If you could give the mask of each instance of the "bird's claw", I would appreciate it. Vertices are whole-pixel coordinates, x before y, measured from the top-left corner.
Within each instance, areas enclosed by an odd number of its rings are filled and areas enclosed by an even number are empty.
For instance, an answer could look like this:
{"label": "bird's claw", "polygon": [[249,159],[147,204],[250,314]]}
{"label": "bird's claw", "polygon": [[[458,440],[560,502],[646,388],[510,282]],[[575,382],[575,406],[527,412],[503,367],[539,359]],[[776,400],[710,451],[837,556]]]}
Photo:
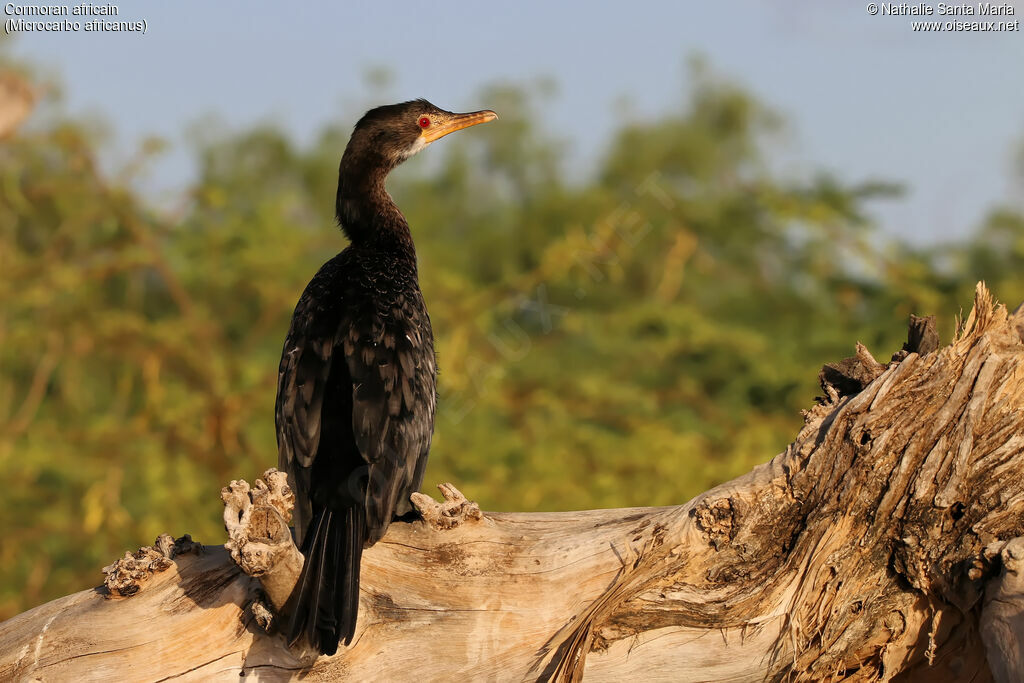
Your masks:
{"label": "bird's claw", "polygon": [[455,528],[468,520],[483,520],[484,516],[477,503],[469,500],[451,483],[444,483],[437,486],[445,500],[439,503],[431,497],[417,492],[411,495],[411,501],[426,523],[437,529],[442,530]]}

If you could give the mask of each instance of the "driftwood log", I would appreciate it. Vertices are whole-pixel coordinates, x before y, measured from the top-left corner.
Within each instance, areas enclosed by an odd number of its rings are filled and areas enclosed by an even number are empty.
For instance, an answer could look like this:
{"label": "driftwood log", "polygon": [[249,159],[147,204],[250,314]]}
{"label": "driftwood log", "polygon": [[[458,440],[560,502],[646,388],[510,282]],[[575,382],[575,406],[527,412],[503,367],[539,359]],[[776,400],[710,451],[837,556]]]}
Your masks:
{"label": "driftwood log", "polygon": [[835,680],[1024,681],[1024,539],[1024,316],[1011,315],[979,285],[974,308],[951,345],[940,349],[926,319],[915,320],[907,346],[884,365],[859,345],[856,356],[822,370],[825,398],[805,414],[805,424],[789,448],[769,462],[680,506],[538,514],[482,513],[449,485],[442,505],[417,498],[424,521],[393,524],[385,538],[364,554],[357,640],[333,657],[317,659],[302,649],[290,651],[274,628],[302,564],[286,527],[292,499],[281,474],[270,471],[252,487],[235,481],[223,491],[229,543],[211,547],[166,537],[110,566],[106,586],[58,599],[0,624],[0,680],[286,680],[493,680],[682,681]]}

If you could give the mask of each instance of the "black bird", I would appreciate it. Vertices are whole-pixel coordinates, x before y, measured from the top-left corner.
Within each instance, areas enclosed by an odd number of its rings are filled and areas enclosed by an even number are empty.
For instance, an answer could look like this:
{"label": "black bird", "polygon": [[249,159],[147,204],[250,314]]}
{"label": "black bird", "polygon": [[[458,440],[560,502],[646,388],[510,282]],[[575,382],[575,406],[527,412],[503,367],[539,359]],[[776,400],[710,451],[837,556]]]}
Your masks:
{"label": "black bird", "polygon": [[431,325],[418,282],[416,254],[408,223],[384,187],[389,171],[434,141],[454,131],[498,118],[489,110],[460,114],[443,111],[423,99],[371,109],[356,125],[340,164],[335,214],[351,245],[322,266],[298,300],[281,356],[275,414],[280,468],[287,472],[296,499],[294,528],[306,560],[294,595],[288,642],[293,645],[302,635],[323,654],[335,654],[341,639],[348,645],[354,636],[358,610],[361,551],[381,539],[393,518],[411,512],[410,494],[420,489],[431,441],[436,401],[436,365]]}

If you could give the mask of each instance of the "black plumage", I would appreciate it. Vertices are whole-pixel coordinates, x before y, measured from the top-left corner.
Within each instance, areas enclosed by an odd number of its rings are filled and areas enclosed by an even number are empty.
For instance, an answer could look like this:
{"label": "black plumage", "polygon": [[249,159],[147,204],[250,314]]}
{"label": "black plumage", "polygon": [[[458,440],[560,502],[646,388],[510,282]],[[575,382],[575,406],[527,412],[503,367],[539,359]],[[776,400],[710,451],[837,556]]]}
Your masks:
{"label": "black plumage", "polygon": [[359,571],[362,549],[380,540],[393,518],[411,512],[410,495],[421,486],[432,434],[436,399],[436,365],[431,325],[418,282],[416,255],[408,224],[384,187],[387,174],[404,160],[450,132],[497,118],[492,111],[456,115],[419,100],[372,109],[357,123],[340,164],[335,213],[351,245],[320,268],[299,299],[282,352],[276,406],[279,467],[288,473],[296,499],[293,525],[306,560],[292,602],[288,639],[292,644],[304,637],[324,654],[334,654],[341,639],[348,645],[354,636],[359,600]]}

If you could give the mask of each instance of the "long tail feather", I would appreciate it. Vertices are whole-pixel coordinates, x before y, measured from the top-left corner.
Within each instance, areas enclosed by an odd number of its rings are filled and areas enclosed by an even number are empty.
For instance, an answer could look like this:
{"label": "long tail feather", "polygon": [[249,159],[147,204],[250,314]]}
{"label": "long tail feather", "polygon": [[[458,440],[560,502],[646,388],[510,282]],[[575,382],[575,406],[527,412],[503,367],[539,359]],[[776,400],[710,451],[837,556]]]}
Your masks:
{"label": "long tail feather", "polygon": [[288,641],[291,646],[303,635],[323,654],[334,655],[341,640],[347,646],[354,637],[358,613],[360,561],[366,534],[365,514],[360,506],[337,510],[322,510],[314,514],[304,545],[305,562],[296,588],[297,593],[288,630]]}
{"label": "long tail feather", "polygon": [[341,590],[338,602],[341,621],[339,625],[341,637],[345,645],[349,645],[355,633],[359,601],[359,588],[361,557],[366,534],[365,513],[363,508],[358,506],[349,509],[345,522],[344,535],[345,533],[344,551],[341,558],[342,576],[339,586]]}

